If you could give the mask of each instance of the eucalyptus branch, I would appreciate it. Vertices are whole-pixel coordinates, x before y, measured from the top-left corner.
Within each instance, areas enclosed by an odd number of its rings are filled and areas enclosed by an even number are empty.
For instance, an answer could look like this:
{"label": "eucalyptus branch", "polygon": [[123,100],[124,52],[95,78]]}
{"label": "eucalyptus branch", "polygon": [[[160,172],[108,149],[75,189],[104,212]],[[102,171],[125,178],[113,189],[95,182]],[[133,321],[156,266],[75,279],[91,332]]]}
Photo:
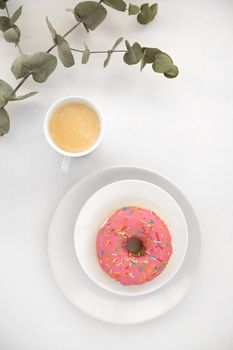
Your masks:
{"label": "eucalyptus branch", "polygon": [[[128,51],[126,50],[105,50],[103,51],[90,51],[90,54],[107,54],[108,52],[115,53],[124,53]],[[78,49],[72,48],[71,47],[71,51],[82,53],[86,52],[85,51],[85,50]]]}
{"label": "eucalyptus branch", "polygon": [[5,4],[5,7],[8,18],[10,18],[10,16],[7,4]]}
{"label": "eucalyptus branch", "polygon": [[[16,43],[16,47],[17,47],[21,55],[23,54],[21,47],[19,43],[20,42]],[[8,18],[10,19],[10,15],[7,4],[6,3],[5,7]]]}
{"label": "eucalyptus branch", "polygon": [[[72,27],[64,34],[63,35],[62,37],[64,38],[66,37],[73,31],[82,23],[80,22],[77,23]],[[57,43],[53,43],[55,44],[51,46],[46,52],[48,53],[52,51],[57,45]]]}
{"label": "eucalyptus branch", "polygon": [[28,73],[19,83],[14,89],[11,93],[10,97],[11,96],[14,96],[19,89],[21,87],[31,74],[32,73]]}
{"label": "eucalyptus branch", "polygon": [[18,8],[11,17],[5,0],[0,0],[0,9],[5,9],[7,16],[0,16],[0,28],[6,41],[15,43],[18,48],[20,55],[12,62],[11,70],[16,79],[21,79],[14,89],[6,81],[0,80],[0,137],[9,131],[10,123],[9,117],[5,107],[8,102],[13,101],[22,100],[32,96],[38,92],[32,92],[22,96],[15,95],[30,75],[36,82],[41,83],[45,82],[55,69],[57,65],[57,57],[50,52],[57,47],[57,54],[62,64],[66,67],[72,67],[75,63],[73,52],[77,52],[82,54],[81,64],[86,64],[91,54],[107,54],[104,63],[104,67],[108,66],[112,54],[117,53],[123,53],[123,61],[128,65],[133,65],[140,64],[141,71],[145,65],[151,65],[154,72],[161,73],[168,78],[175,78],[178,74],[178,68],[173,63],[171,57],[157,48],[143,47],[136,41],[132,45],[125,39],[125,48],[117,49],[118,45],[124,40],[121,36],[109,50],[90,50],[85,43],[83,49],[71,48],[66,38],[69,34],[82,24],[87,31],[94,31],[105,19],[107,15],[107,8],[111,7],[117,11],[126,12],[131,16],[136,14],[138,23],[144,25],[151,22],[157,14],[157,4],[150,5],[147,3],[140,6],[129,4],[128,8],[123,0],[100,0],[97,2],[91,0],[79,2],[74,9],[70,10],[73,14],[77,23],[62,35],[58,34],[48,19],[46,18],[48,28],[52,36],[53,44],[47,51],[42,51],[36,52],[30,55],[22,54],[22,50],[19,43],[20,39],[20,31],[16,23],[22,12],[22,6]]}
{"label": "eucalyptus branch", "polygon": [[[15,95],[15,94],[24,83],[32,74],[33,73],[28,73],[19,83],[14,89],[11,94],[11,96]],[[77,23],[66,32],[63,36],[64,39],[67,36],[81,24],[81,22],[79,22]],[[56,49],[57,43],[56,43],[50,47],[46,52],[48,53],[52,51],[55,47]]]}
{"label": "eucalyptus branch", "polygon": [[17,21],[21,14],[22,10],[22,6],[18,9],[16,11],[13,15],[14,16],[10,16],[10,13],[6,1],[5,3],[5,8],[7,16],[6,18],[5,16],[5,26],[2,26],[4,27],[0,29],[3,31],[5,40],[9,42],[15,43],[20,53],[21,54],[22,54],[22,50],[19,43],[20,39],[20,30],[18,26],[14,23]]}

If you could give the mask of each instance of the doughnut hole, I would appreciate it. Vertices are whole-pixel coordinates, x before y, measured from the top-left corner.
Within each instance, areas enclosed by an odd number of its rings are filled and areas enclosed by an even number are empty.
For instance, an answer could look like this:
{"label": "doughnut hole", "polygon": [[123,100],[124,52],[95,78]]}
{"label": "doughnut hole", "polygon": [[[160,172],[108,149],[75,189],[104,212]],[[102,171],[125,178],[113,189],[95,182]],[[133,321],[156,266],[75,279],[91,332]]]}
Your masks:
{"label": "doughnut hole", "polygon": [[141,239],[136,236],[132,236],[134,237],[129,238],[126,243],[126,248],[131,255],[136,256],[141,256],[145,255],[145,251],[146,249]]}

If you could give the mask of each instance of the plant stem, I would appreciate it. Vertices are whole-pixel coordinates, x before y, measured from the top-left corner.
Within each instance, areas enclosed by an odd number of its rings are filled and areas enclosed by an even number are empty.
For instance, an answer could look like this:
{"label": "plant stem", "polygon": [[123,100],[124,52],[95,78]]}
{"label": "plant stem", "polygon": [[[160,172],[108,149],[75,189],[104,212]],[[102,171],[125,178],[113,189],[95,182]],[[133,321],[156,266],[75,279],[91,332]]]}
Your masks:
{"label": "plant stem", "polygon": [[5,2],[5,7],[8,18],[10,18],[10,16],[7,4]]}
{"label": "plant stem", "polygon": [[[28,73],[19,83],[12,92],[11,95],[12,97],[24,83],[28,78],[31,74],[32,73]],[[77,23],[62,36],[65,37],[68,35],[74,30],[82,23],[80,22]],[[57,45],[58,44],[54,44],[54,45],[50,47],[47,51],[47,53],[48,53],[54,49]]]}
{"label": "plant stem", "polygon": [[23,54],[21,47],[20,46],[18,42],[16,45],[21,55]]}
{"label": "plant stem", "polygon": [[[64,38],[67,36],[81,24],[81,22],[79,22],[77,23],[63,35],[63,39]],[[47,51],[47,53],[48,53],[54,49],[57,45],[58,44],[55,44],[51,46]]]}
{"label": "plant stem", "polygon": [[[10,19],[10,15],[9,10],[7,4],[8,3],[5,3],[5,7],[8,18]],[[22,55],[22,50],[19,43],[16,44],[16,45],[21,55]]]}
{"label": "plant stem", "polygon": [[17,91],[23,84],[31,74],[32,73],[28,73],[19,83],[12,92],[11,95],[11,96],[15,95],[15,94]]}
{"label": "plant stem", "polygon": [[[102,51],[90,51],[91,54],[105,54],[109,52],[114,53],[124,53],[128,51],[126,50],[104,50]],[[72,51],[83,53],[85,51],[83,50],[71,48],[71,52]]]}

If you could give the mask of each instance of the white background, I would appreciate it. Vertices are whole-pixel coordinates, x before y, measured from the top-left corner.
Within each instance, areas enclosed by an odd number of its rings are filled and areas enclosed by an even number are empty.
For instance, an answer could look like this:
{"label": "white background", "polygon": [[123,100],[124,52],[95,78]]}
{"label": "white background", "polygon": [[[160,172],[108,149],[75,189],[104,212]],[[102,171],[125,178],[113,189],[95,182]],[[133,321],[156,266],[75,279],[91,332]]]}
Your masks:
{"label": "white background", "polygon": [[[21,94],[37,89],[41,92],[30,100],[8,104],[7,109],[11,117],[11,129],[9,134],[0,139],[0,344],[0,350],[105,349],[132,348],[136,350],[147,348],[173,350],[233,350],[233,296],[232,261],[233,241],[233,165],[232,161],[233,143],[233,48],[232,44],[233,24],[233,0],[213,0],[179,1],[165,0],[159,2],[159,14],[155,21],[147,26],[137,24],[135,18],[110,9],[107,20],[93,33],[86,34],[81,27],[69,37],[73,47],[82,48],[84,39],[91,49],[108,49],[119,35],[132,41],[136,40],[143,45],[157,47],[170,54],[181,70],[178,79],[170,80],[153,72],[148,65],[141,74],[137,66],[127,66],[123,63],[121,54],[115,54],[105,71],[101,66],[106,55],[93,55],[86,66],[80,64],[80,55],[76,60],[76,66],[66,69],[60,65],[44,85],[29,80],[20,90]],[[57,203],[71,186],[80,179],[99,169],[114,165],[137,165],[147,167],[164,174],[177,184],[188,197],[196,211],[202,231],[203,247],[201,266],[196,283],[186,298],[174,309],[159,319],[137,326],[115,326],[99,322],[83,314],[68,302],[57,287],[50,270],[47,255],[47,237],[50,220]],[[49,106],[57,99],[70,94],[82,95],[90,99],[100,107],[106,120],[106,132],[103,142],[96,152],[88,157],[73,161],[67,174],[60,172],[61,157],[50,148],[45,140],[42,127],[44,116]],[[22,50],[27,53],[46,49],[52,44],[45,22],[47,14],[59,33],[63,33],[75,23],[71,13],[65,13],[64,8],[74,7],[75,1],[36,1],[24,0],[23,14],[18,23],[22,31]],[[11,63],[18,53],[16,48],[0,38],[0,77],[15,86],[16,82],[10,71]],[[9,9],[11,13],[23,2],[10,0]]]}

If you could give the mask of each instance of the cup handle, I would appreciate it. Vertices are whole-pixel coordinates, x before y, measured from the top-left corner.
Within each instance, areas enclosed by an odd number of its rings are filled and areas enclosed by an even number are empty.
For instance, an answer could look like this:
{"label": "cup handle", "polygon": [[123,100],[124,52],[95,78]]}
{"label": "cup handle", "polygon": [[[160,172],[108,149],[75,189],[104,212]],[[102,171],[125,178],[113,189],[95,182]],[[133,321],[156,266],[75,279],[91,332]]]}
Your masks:
{"label": "cup handle", "polygon": [[61,163],[61,171],[66,172],[68,171],[70,164],[70,158],[68,157],[63,157],[63,159]]}

